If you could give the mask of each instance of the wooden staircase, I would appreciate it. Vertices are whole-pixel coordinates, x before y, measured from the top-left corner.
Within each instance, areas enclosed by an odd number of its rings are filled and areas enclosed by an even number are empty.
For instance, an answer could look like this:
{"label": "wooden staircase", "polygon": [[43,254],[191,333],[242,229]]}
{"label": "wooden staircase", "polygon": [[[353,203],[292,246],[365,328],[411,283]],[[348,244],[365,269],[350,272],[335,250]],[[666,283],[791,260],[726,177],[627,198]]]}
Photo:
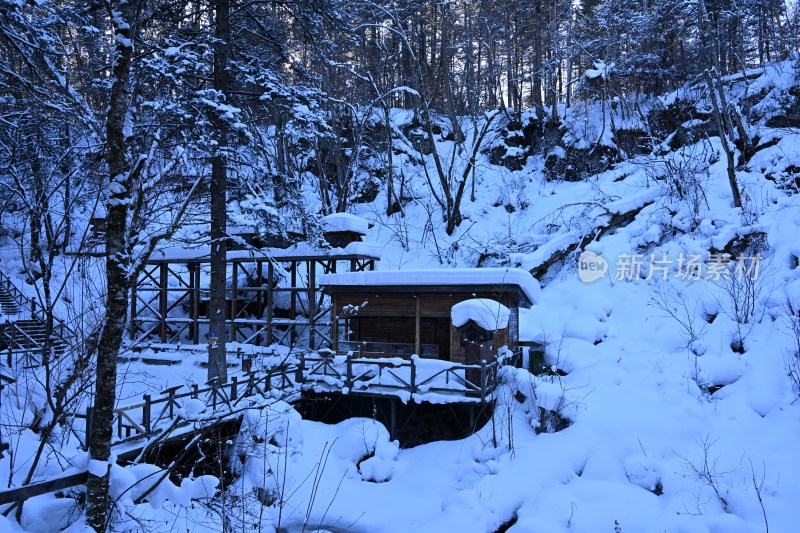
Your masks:
{"label": "wooden staircase", "polygon": [[20,305],[19,304],[5,287],[0,283],[0,309],[4,315],[19,315],[21,311]]}
{"label": "wooden staircase", "polygon": [[[6,364],[11,365],[16,361],[27,359],[26,364],[38,362],[46,342],[46,317],[36,305],[35,301],[27,299],[4,273],[0,272],[0,310],[4,316],[0,321],[0,353],[6,356]],[[71,332],[62,321],[55,319],[50,339],[52,354],[57,357],[65,353],[68,346],[67,338],[71,336]]]}
{"label": "wooden staircase", "polygon": [[[0,350],[10,350],[13,352],[23,353],[34,356],[41,352],[46,340],[46,325],[38,320],[32,319],[24,319],[11,322],[4,324],[0,324]],[[66,351],[67,345],[66,341],[55,335],[51,336],[51,346],[53,351],[56,356],[60,356]]]}

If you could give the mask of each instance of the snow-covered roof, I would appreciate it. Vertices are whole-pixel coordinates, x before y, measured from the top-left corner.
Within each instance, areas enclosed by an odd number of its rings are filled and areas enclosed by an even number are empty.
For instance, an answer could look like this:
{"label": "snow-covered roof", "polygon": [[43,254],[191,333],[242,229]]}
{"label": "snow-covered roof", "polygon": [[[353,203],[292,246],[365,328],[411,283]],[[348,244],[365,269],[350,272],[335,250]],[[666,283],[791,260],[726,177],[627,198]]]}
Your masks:
{"label": "snow-covered roof", "polygon": [[531,304],[535,304],[539,301],[541,290],[539,283],[528,271],[517,268],[456,268],[452,269],[433,269],[384,271],[349,272],[345,273],[327,274],[320,278],[320,285],[332,287],[339,286],[361,286],[365,287],[380,286],[476,286],[517,286]]}
{"label": "snow-covered roof", "polygon": [[495,300],[483,298],[476,298],[463,301],[456,304],[451,308],[451,317],[453,325],[458,328],[466,325],[469,321],[473,321],[477,326],[486,331],[496,331],[508,327],[510,311],[506,306]]}
{"label": "snow-covered roof", "polygon": [[363,235],[366,234],[369,228],[369,222],[361,217],[348,213],[334,213],[321,218],[323,226],[325,232],[342,232],[346,231],[358,233]]}

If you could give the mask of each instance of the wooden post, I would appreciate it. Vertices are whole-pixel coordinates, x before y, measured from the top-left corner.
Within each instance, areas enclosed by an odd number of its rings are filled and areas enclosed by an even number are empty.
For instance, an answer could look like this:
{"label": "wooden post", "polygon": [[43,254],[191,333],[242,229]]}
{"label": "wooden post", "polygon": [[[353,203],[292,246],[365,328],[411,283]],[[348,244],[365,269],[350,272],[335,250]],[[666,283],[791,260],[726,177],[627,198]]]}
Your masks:
{"label": "wooden post", "polygon": [[291,286],[292,290],[290,294],[290,316],[291,322],[289,326],[290,328],[290,345],[294,346],[296,339],[296,306],[297,290],[293,290],[297,288],[297,261],[290,261],[290,272]]}
{"label": "wooden post", "polygon": [[267,301],[266,305],[267,307],[267,345],[271,345],[273,342],[273,327],[272,323],[273,315],[273,295],[274,273],[274,266],[271,260],[268,265],[268,278]]}
{"label": "wooden post", "polygon": [[159,284],[160,291],[159,296],[160,331],[160,338],[162,343],[167,343],[167,325],[168,303],[168,267],[167,263],[161,263],[160,267]]}
{"label": "wooden post", "polygon": [[[335,293],[332,297],[331,318],[331,337],[332,349],[335,355],[338,353],[338,318],[336,314],[337,306],[337,299]],[[335,261],[333,264],[335,269]]]}
{"label": "wooden post", "polygon": [[[263,261],[257,261],[257,272],[256,285],[258,289],[256,292],[256,310],[258,319],[262,319],[264,310],[263,289]],[[261,329],[259,327],[259,332],[256,338],[256,344],[261,346],[263,342],[262,334],[260,333]],[[267,343],[271,345],[271,340]]]}
{"label": "wooden post", "polygon": [[231,317],[230,340],[232,342],[236,342],[237,338],[236,327],[236,322],[238,307],[238,272],[240,264],[234,261],[232,264],[232,295],[229,305],[231,309]]}
{"label": "wooden post", "polygon": [[346,379],[345,384],[348,389],[348,392],[350,392],[352,388],[353,384],[352,361],[351,354],[348,353],[346,357]]}
{"label": "wooden post", "polygon": [[415,394],[417,392],[416,383],[416,367],[415,360],[413,357],[410,361],[411,365],[410,370],[410,384],[411,394]]}
{"label": "wooden post", "polygon": [[302,354],[300,354],[299,363],[296,370],[295,381],[298,383],[303,383],[304,379],[303,373],[305,366],[305,356]]}
{"label": "wooden post", "polygon": [[235,375],[231,379],[231,388],[230,399],[232,402],[236,400],[238,391],[237,389],[238,385],[238,379]]}
{"label": "wooden post", "polygon": [[315,331],[316,321],[316,261],[312,260],[307,261],[308,277],[308,301],[309,323],[309,349],[314,350],[316,347]]}
{"label": "wooden post", "polygon": [[421,299],[420,295],[416,295],[415,318],[415,353],[420,356],[421,348]]}
{"label": "wooden post", "polygon": [[191,305],[190,316],[193,322],[193,335],[192,337],[194,345],[200,343],[200,327],[199,320],[201,295],[200,280],[200,263],[191,263],[187,266],[190,270],[190,284],[194,291],[194,297]]}
{"label": "wooden post", "polygon": [[149,438],[152,432],[151,423],[151,395],[145,394],[143,396],[144,402],[142,416],[142,421],[145,432],[145,437]]}
{"label": "wooden post", "polygon": [[137,331],[136,323],[137,313],[137,283],[134,281],[131,291],[130,315],[129,328],[129,336],[130,340],[135,340],[136,335]]}

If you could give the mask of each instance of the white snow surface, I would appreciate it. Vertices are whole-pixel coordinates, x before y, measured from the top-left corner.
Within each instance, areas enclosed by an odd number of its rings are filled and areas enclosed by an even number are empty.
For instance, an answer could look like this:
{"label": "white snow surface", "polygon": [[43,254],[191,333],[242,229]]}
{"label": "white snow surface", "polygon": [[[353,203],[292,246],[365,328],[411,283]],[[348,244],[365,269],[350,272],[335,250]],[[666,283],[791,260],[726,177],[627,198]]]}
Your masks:
{"label": "white snow surface", "polygon": [[510,311],[506,306],[495,300],[484,298],[474,298],[455,304],[451,309],[451,318],[452,324],[456,327],[461,327],[471,321],[481,328],[486,331],[496,331],[508,327],[508,323]]}

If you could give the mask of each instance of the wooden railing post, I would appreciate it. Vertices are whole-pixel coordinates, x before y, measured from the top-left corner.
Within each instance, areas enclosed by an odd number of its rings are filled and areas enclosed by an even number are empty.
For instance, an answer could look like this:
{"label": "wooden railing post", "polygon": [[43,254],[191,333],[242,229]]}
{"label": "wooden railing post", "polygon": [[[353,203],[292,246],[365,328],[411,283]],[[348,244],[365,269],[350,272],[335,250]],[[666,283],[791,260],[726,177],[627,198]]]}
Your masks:
{"label": "wooden railing post", "polygon": [[252,373],[248,374],[248,382],[245,394],[247,396],[251,394],[254,388],[254,375],[255,374]]}
{"label": "wooden railing post", "polygon": [[194,399],[198,399],[199,397],[199,387],[197,384],[193,384],[192,386],[192,390],[191,397]]}
{"label": "wooden railing post", "polygon": [[236,376],[232,376],[231,381],[231,388],[230,399],[232,402],[237,400],[237,395],[238,379]]}
{"label": "wooden railing post", "polygon": [[151,423],[151,395],[146,394],[143,395],[144,403],[142,410],[142,421],[145,432],[145,437],[148,438],[150,437],[152,432]]}
{"label": "wooden railing post", "polygon": [[352,389],[353,384],[352,361],[352,357],[349,352],[346,356],[346,379],[345,384],[348,389]]}
{"label": "wooden railing post", "polygon": [[303,383],[304,381],[305,357],[305,355],[301,353],[299,359],[299,363],[296,369],[295,382],[298,383]]}
{"label": "wooden railing post", "polygon": [[175,390],[174,388],[169,391],[168,401],[169,403],[169,417],[170,419],[174,418],[175,395]]}
{"label": "wooden railing post", "polygon": [[417,392],[416,381],[416,368],[415,359],[412,357],[410,360],[411,365],[410,370],[410,383],[411,393],[414,394]]}

